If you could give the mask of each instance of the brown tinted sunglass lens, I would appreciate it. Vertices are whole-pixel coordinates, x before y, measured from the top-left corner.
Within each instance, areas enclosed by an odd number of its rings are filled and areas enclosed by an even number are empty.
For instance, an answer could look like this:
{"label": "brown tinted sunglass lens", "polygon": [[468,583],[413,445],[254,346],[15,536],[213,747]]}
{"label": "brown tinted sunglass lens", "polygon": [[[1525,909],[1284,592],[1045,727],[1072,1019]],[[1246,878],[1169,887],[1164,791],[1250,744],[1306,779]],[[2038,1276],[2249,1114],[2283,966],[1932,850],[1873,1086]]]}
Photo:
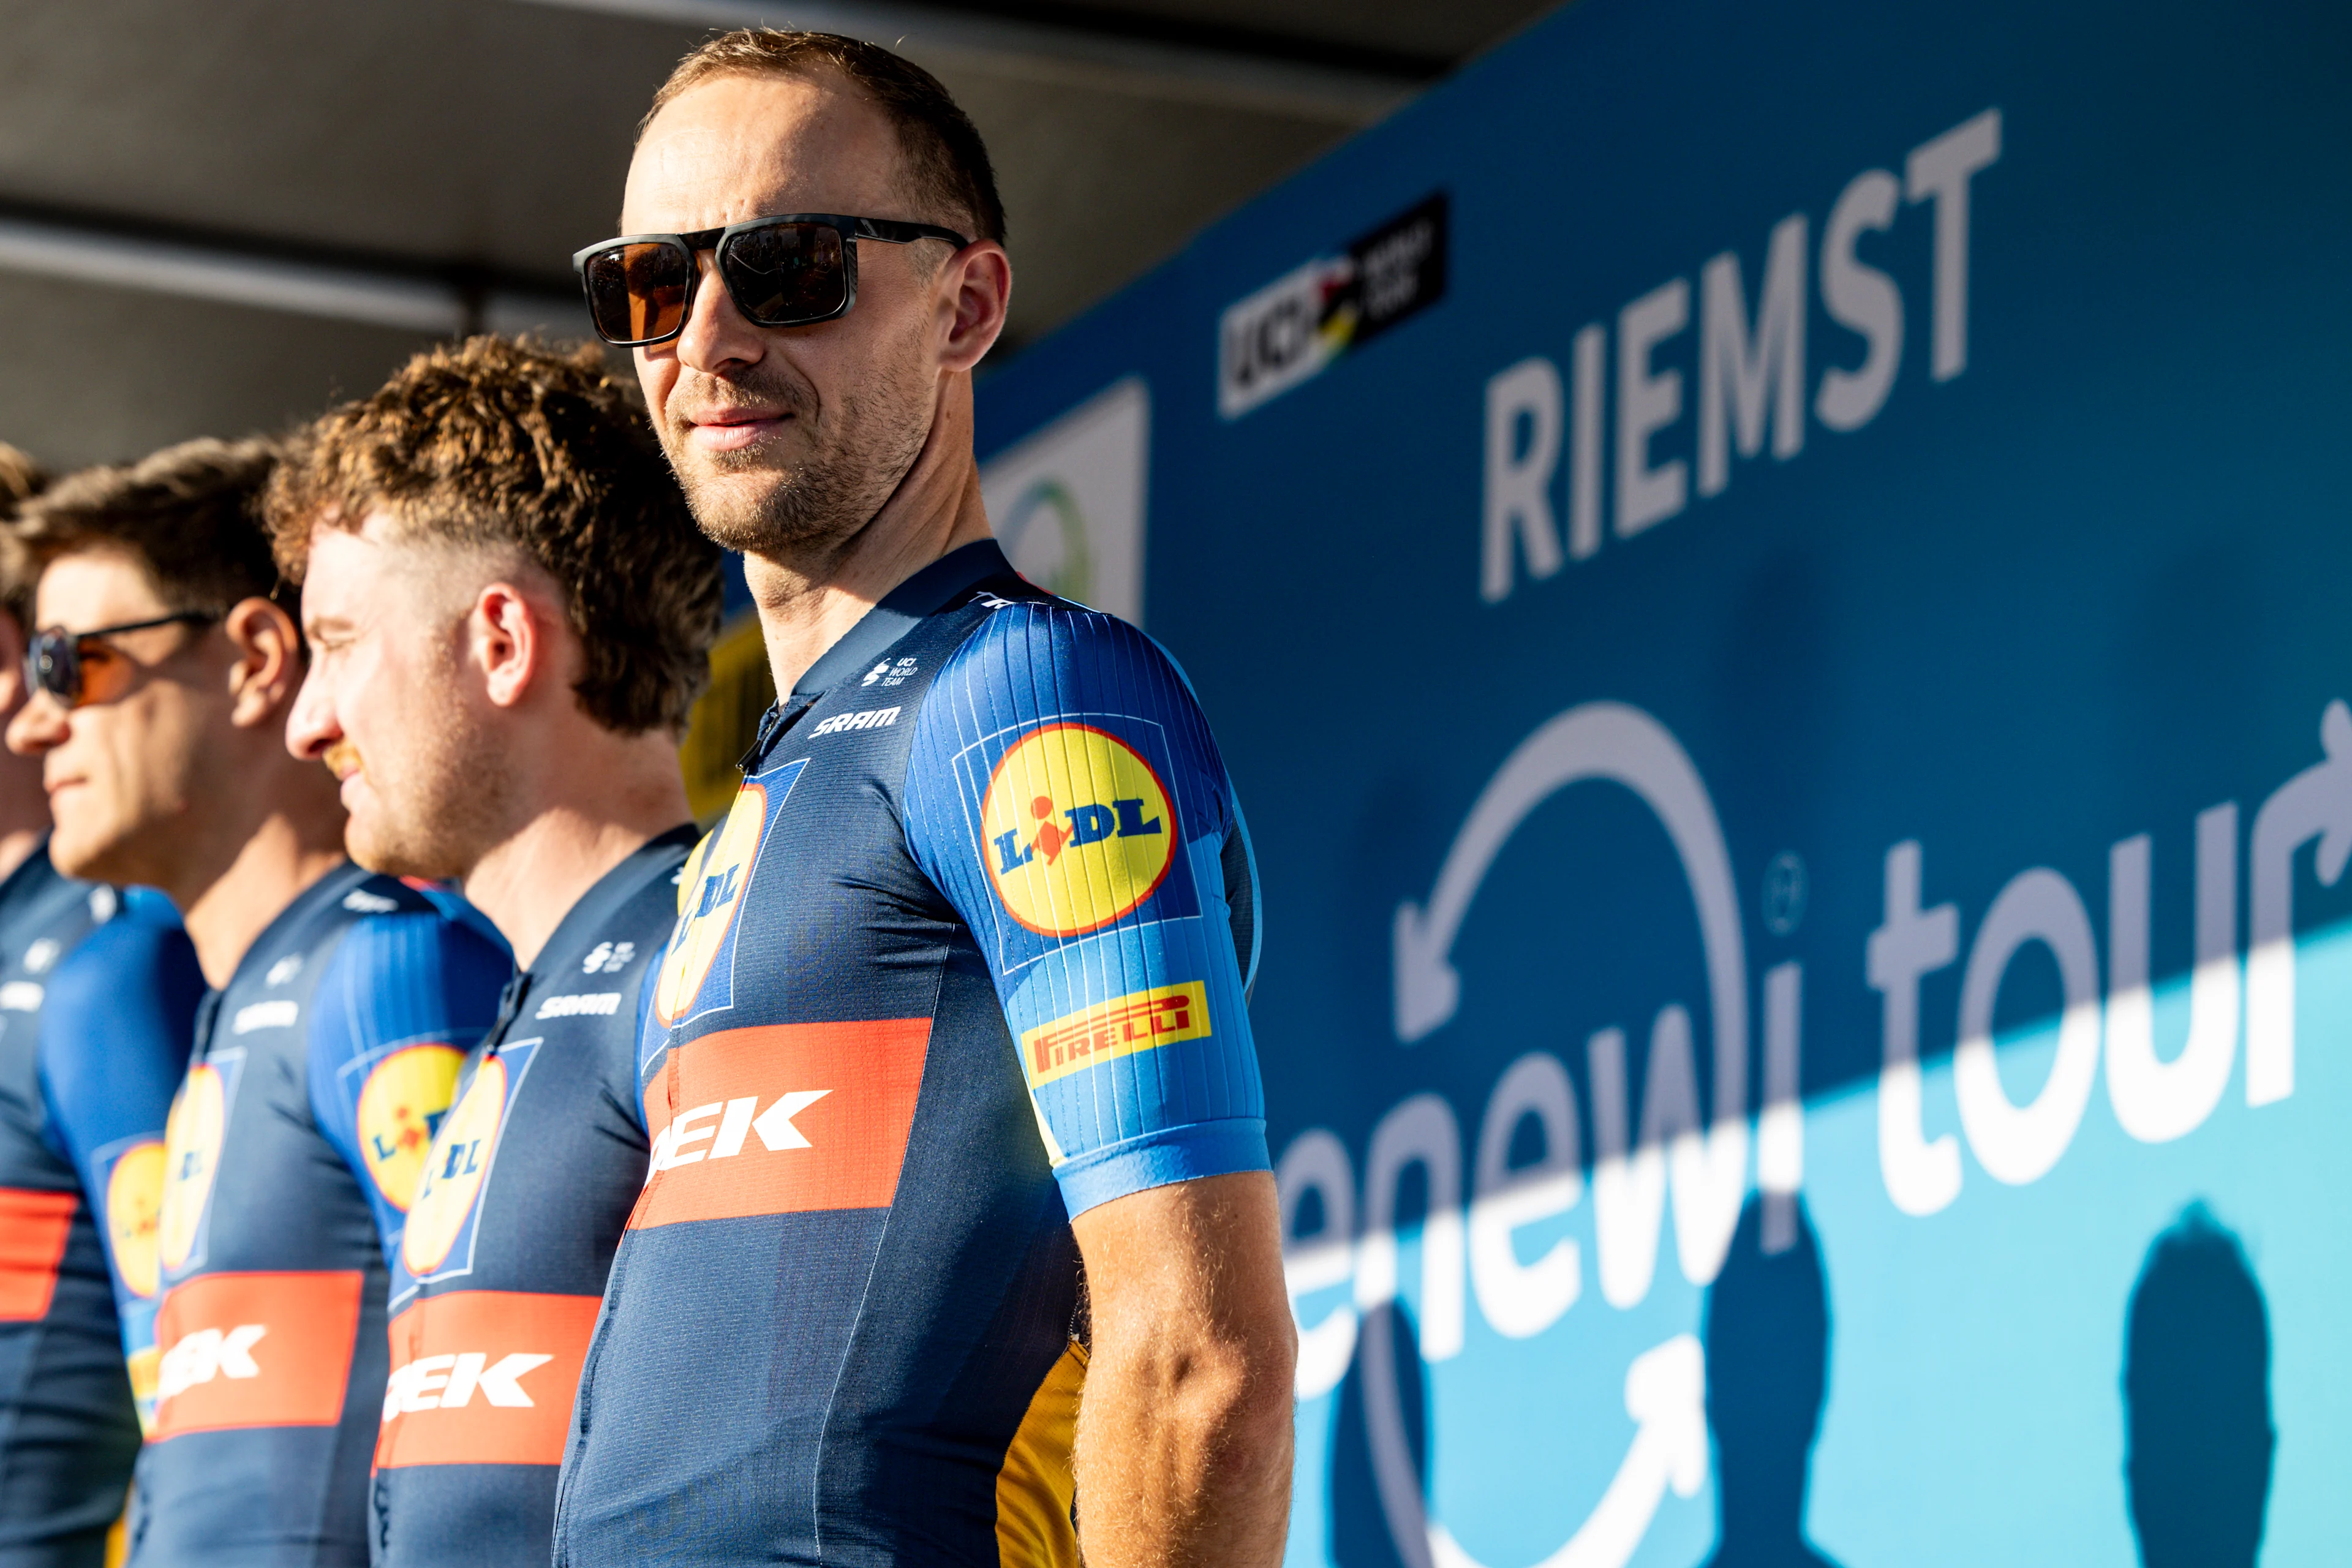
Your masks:
{"label": "brown tinted sunglass lens", "polygon": [[733,236],[721,251],[720,267],[733,299],[748,320],[761,326],[781,326],[822,320],[838,313],[846,300],[847,277],[840,232],[825,225],[781,223],[743,231]]}
{"label": "brown tinted sunglass lens", "polygon": [[79,689],[69,706],[114,701],[127,691],[137,670],[131,660],[123,653],[99,640],[84,639],[78,647]]}
{"label": "brown tinted sunglass lens", "polygon": [[637,342],[667,337],[682,326],[692,275],[692,262],[680,247],[660,241],[616,247],[592,258],[586,268],[590,303],[595,327],[601,335],[616,342]]}

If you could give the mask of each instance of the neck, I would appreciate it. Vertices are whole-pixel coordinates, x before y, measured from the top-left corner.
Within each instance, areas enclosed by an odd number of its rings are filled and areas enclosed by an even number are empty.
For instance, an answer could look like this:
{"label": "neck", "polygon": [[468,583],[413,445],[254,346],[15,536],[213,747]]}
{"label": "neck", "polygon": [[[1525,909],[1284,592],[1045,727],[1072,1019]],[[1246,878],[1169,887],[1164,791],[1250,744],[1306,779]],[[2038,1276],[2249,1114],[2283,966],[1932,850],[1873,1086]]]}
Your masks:
{"label": "neck", "polygon": [[562,737],[562,743],[530,748],[531,754],[562,760],[532,778],[526,815],[464,877],[465,896],[494,923],[511,946],[519,967],[528,969],[572,908],[596,882],[651,838],[690,819],[674,743],[660,731],[635,737],[618,736],[581,718],[578,733]]}
{"label": "neck", "polygon": [[0,750],[0,879],[11,874],[29,858],[50,826],[41,761]]}
{"label": "neck", "polygon": [[216,990],[226,986],[254,941],[297,896],[343,861],[339,823],[331,838],[305,827],[292,813],[273,811],[225,864],[210,871],[191,871],[179,885],[163,888],[182,910],[183,921],[208,984]]}
{"label": "neck", "polygon": [[971,395],[968,373],[944,377],[929,435],[912,467],[878,512],[845,540],[773,556],[746,555],[746,580],[758,611],[777,691],[788,695],[812,665],[893,588],[945,554],[990,535],[972,447]]}

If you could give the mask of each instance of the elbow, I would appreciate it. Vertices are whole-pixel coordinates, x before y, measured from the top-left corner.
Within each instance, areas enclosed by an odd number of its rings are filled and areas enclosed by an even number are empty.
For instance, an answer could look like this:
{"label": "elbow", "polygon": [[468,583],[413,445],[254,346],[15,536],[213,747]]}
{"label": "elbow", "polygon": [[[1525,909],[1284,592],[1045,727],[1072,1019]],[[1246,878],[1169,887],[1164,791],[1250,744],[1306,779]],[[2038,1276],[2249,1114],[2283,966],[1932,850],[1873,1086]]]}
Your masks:
{"label": "elbow", "polygon": [[1234,1411],[1234,1425],[1254,1438],[1282,1437],[1286,1449],[1294,1417],[1294,1394],[1297,1349],[1297,1331],[1286,1300],[1279,1316],[1265,1325],[1261,1332],[1254,1336],[1244,1354],[1246,1363]]}
{"label": "elbow", "polygon": [[1252,1470],[1269,1466],[1287,1474],[1294,1421],[1297,1337],[1286,1301],[1281,1314],[1253,1323],[1247,1331],[1231,1338],[1199,1368],[1198,1396],[1192,1403],[1202,1426],[1213,1431],[1213,1447],[1233,1467]]}

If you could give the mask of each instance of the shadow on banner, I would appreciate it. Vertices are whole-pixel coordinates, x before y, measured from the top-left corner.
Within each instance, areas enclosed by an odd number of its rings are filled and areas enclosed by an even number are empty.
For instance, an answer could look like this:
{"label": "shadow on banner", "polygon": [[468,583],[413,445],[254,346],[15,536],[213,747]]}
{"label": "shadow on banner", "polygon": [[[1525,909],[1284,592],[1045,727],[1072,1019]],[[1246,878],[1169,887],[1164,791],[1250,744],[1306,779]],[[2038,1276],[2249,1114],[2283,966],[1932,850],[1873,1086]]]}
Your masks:
{"label": "shadow on banner", "polygon": [[[1719,1531],[1710,1568],[1836,1568],[1804,1535],[1804,1519],[1813,1447],[1824,1405],[1831,1319],[1827,1282],[1816,1234],[1800,1197],[1751,1198],[1744,1208],[1724,1267],[1706,1295],[1704,1332],[1706,1415],[1713,1437]],[[1766,1252],[1767,1231],[1779,1250]]]}
{"label": "shadow on banner", "polygon": [[2239,1239],[2197,1204],[2153,1242],[2129,1302],[2122,1384],[2126,1426],[2126,1478],[2131,1521],[2145,1568],[2252,1568],[2263,1535],[2276,1441],[2269,1393],[2270,1340],[2265,1300]]}

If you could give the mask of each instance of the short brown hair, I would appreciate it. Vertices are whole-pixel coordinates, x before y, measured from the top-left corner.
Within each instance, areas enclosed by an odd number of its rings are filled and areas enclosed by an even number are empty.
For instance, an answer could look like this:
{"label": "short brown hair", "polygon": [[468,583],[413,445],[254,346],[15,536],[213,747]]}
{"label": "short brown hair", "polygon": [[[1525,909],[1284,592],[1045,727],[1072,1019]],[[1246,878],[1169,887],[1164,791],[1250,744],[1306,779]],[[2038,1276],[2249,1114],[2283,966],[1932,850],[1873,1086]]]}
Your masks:
{"label": "short brown hair", "polygon": [[[29,456],[13,446],[0,441],[0,520],[12,520],[18,507],[47,488],[47,475]],[[15,618],[21,629],[30,629],[36,577],[22,570],[22,563],[13,558],[17,552],[0,552],[0,608]]]}
{"label": "short brown hair", "polygon": [[[910,195],[919,206],[935,210],[910,215],[921,218],[960,218],[974,237],[1003,242],[1007,226],[991,161],[979,131],[942,84],[924,68],[877,45],[830,33],[744,27],[711,38],[683,58],[656,93],[639,132],[672,100],[704,81],[724,75],[805,76],[828,67],[849,80],[880,109],[896,131]],[[895,217],[894,213],[856,216]]]}
{"label": "short brown hair", "polygon": [[357,531],[372,512],[388,512],[404,535],[469,547],[511,546],[549,574],[562,592],[568,621],[583,646],[585,669],[573,689],[586,714],[620,734],[680,729],[709,677],[709,649],[718,632],[721,600],[718,551],[695,526],[677,483],[628,388],[610,375],[593,347],[567,352],[487,334],[420,352],[376,394],[331,410],[300,433],[268,489],[264,508],[281,566],[299,582],[315,525]]}
{"label": "short brown hair", "polygon": [[256,510],[258,497],[278,458],[276,444],[255,438],[231,443],[203,437],[160,450],[132,464],[89,468],[69,475],[38,496],[21,503],[8,538],[6,578],[29,598],[42,569],[62,555],[92,549],[119,549],[138,561],[163,602],[177,610],[223,615],[247,597],[276,598],[282,583]]}

